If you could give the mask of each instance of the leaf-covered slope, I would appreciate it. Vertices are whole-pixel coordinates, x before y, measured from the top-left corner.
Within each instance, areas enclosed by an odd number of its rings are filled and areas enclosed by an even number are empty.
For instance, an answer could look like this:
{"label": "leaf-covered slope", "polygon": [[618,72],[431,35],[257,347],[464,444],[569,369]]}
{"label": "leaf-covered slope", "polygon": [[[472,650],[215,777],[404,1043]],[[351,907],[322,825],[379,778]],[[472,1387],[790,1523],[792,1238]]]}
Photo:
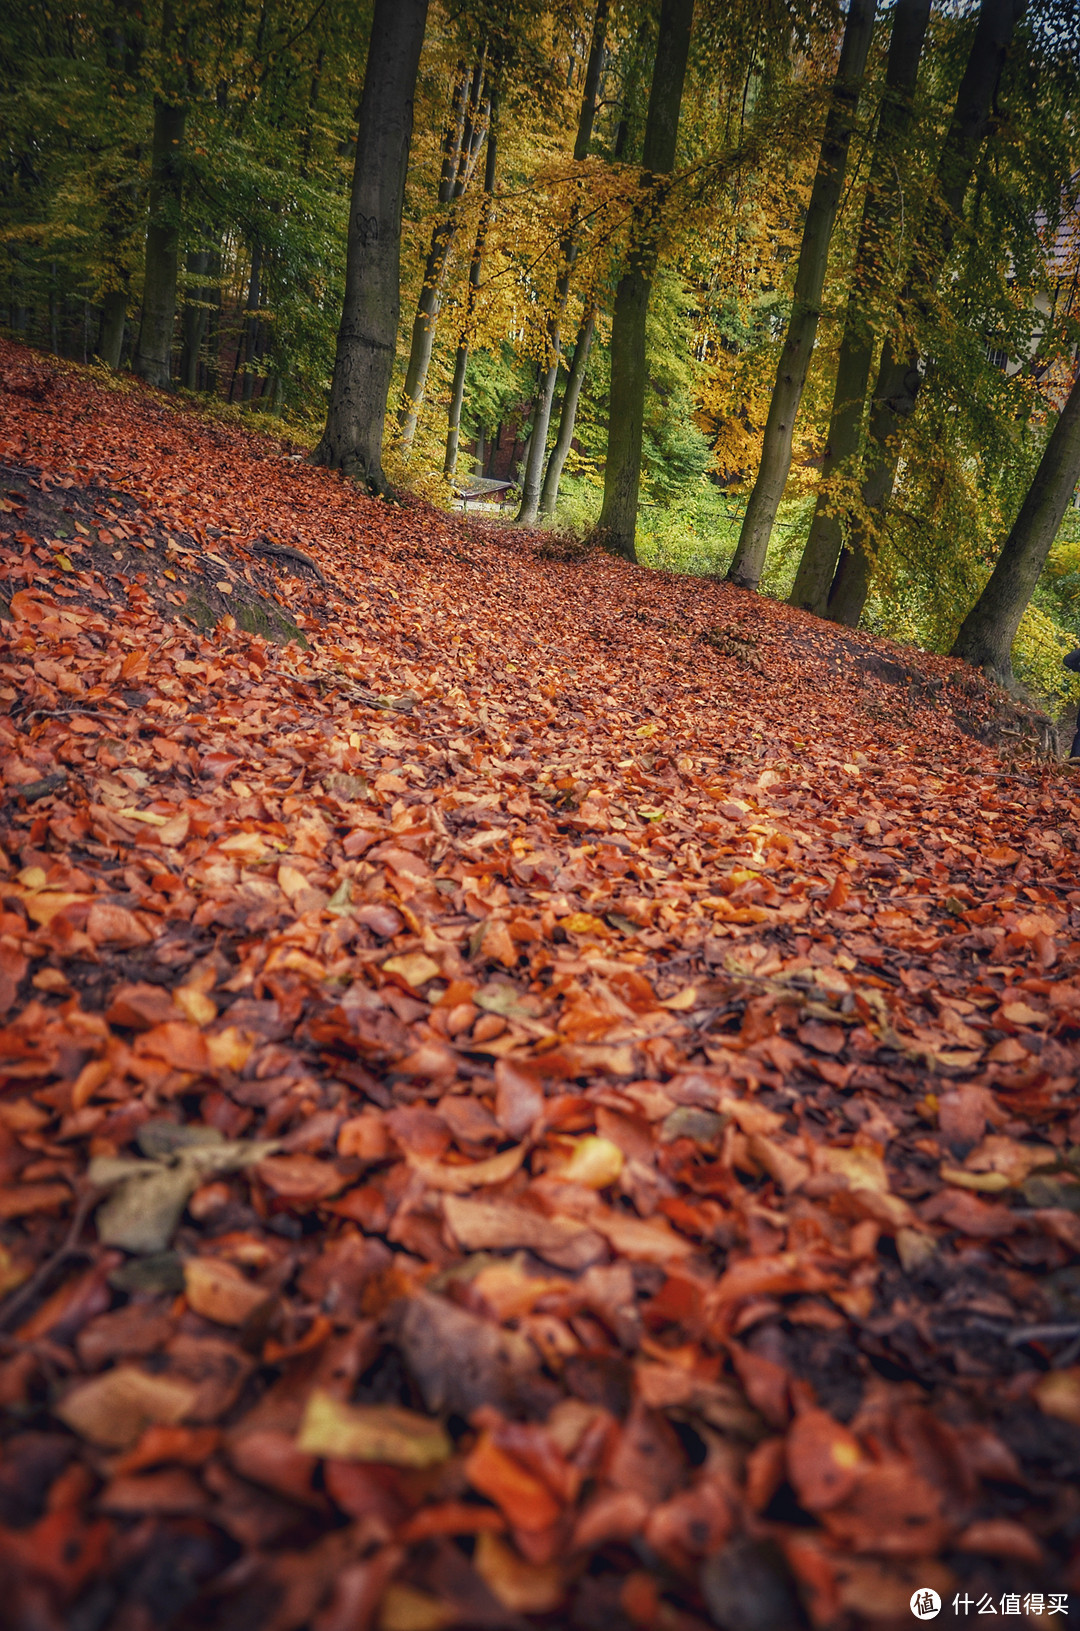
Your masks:
{"label": "leaf-covered slope", "polygon": [[974,1595],[1076,1589],[1074,1485],[1080,1472],[1080,1109],[1076,1095],[1080,930],[1073,781],[1057,767],[1010,769],[977,740],[999,703],[956,663],[905,654],[719,585],[653,575],[506,532],[466,529],[433,509],[377,506],[279,447],[5,346],[0,349],[3,802],[0,806],[0,1272],[2,1276],[0,1574],[19,1627],[59,1631],[90,1600],[97,1625],[345,1631],[451,1625],[702,1626],[907,1624],[914,1586]]}

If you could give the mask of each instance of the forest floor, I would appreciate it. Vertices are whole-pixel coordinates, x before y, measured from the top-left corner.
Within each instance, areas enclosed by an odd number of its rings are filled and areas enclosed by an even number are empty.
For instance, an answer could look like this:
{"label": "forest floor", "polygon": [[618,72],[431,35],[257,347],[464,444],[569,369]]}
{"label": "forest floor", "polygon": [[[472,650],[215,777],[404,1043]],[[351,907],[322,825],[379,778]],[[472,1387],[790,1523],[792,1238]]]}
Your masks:
{"label": "forest floor", "polygon": [[438,1631],[445,1627],[763,1631],[911,1625],[911,1592],[938,1591],[944,1625],[983,1612],[1040,1625],[1080,1594],[1080,891],[1076,773],[1038,756],[1011,704],[961,665],[886,645],[714,582],[647,573],[552,537],[466,524],[419,504],[379,506],[274,442],[6,344],[0,346],[0,1174],[0,1588],[10,1631]]}

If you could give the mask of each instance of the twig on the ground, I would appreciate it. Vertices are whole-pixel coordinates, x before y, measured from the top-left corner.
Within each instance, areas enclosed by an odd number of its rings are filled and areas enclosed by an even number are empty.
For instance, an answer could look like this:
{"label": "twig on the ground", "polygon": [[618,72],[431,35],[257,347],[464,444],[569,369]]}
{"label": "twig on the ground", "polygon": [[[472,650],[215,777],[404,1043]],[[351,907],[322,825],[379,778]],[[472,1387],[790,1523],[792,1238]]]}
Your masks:
{"label": "twig on the ground", "polygon": [[90,1210],[99,1197],[99,1189],[91,1188],[84,1191],[78,1198],[70,1227],[61,1245],[46,1259],[42,1262],[32,1276],[7,1299],[0,1309],[0,1331],[6,1330],[14,1320],[33,1299],[56,1267],[70,1256],[86,1255],[90,1248],[78,1246],[79,1237]]}

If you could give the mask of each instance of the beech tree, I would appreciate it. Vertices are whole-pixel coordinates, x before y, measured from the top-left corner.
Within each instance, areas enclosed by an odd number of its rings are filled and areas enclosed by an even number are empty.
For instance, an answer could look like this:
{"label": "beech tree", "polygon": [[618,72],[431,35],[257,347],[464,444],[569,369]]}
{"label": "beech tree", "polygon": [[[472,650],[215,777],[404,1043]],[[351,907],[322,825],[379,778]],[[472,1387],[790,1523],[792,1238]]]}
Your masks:
{"label": "beech tree", "polygon": [[434,223],[412,330],[411,344],[398,418],[403,448],[408,448],[414,437],[432,354],[446,268],[458,226],[457,206],[473,173],[490,115],[490,89],[483,84],[484,60],[479,61],[470,74],[462,69],[454,91],[443,139],[443,155],[438,196],[441,213]]}
{"label": "beech tree", "polygon": [[[550,315],[547,332],[547,358],[540,375],[534,407],[528,458],[524,477],[522,501],[517,519],[521,523],[534,523],[539,510],[550,420],[561,355],[562,329],[571,279],[577,254],[577,211],[576,207],[559,247],[560,265],[556,283],[554,307]],[[603,57],[610,0],[597,0],[573,157],[578,165],[586,158],[592,136]]]}
{"label": "beech tree", "polygon": [[402,208],[412,127],[415,86],[429,0],[376,0],[361,104],[349,222],[345,293],[325,428],[313,458],[316,463],[339,469],[380,496],[389,490],[382,466],[384,425],[400,311],[400,243]]}
{"label": "beech tree", "polygon": [[643,416],[646,385],[646,323],[652,279],[658,256],[657,235],[665,191],[661,178],[674,168],[683,85],[689,52],[694,0],[662,0],[642,157],[643,171],[628,262],[616,290],[611,339],[611,380],[603,504],[596,531],[600,543],[631,561],[636,561],[635,537],[640,479]]}
{"label": "beech tree", "polygon": [[848,153],[876,12],[876,0],[850,0],[844,35],[803,235],[791,314],[771,396],[757,478],[748,503],[736,551],[727,575],[729,580],[742,588],[757,589],[778,509],[790,469],[793,432],[817,332],[830,243],[846,170]]}
{"label": "beech tree", "polygon": [[1012,680],[1011,652],[1018,629],[1066,511],[1080,481],[1080,375],[1079,371],[1043,453],[1033,481],[986,585],[961,626],[951,653],[985,670],[1005,685]]}
{"label": "beech tree", "polygon": [[459,448],[461,419],[467,366],[473,326],[493,203],[497,163],[498,134],[497,129],[497,93],[493,89],[490,106],[483,192],[470,264],[464,317],[456,355],[449,413],[444,473],[449,479],[455,475]]}
{"label": "beech tree", "polygon": [[874,532],[879,528],[891,498],[899,459],[903,426],[914,411],[921,385],[924,361],[908,315],[926,311],[945,269],[979,153],[990,129],[994,98],[1009,46],[1028,0],[982,0],[973,42],[939,160],[935,186],[922,221],[906,287],[900,301],[900,322],[886,337],[872,399],[860,505],[848,514],[845,544],[829,594],[828,618],[853,627],[859,622],[869,586]]}
{"label": "beech tree", "polygon": [[851,477],[860,446],[863,415],[872,364],[881,293],[896,256],[904,140],[910,124],[919,63],[931,9],[931,0],[896,0],[886,74],[857,249],[851,274],[830,420],[814,517],[789,599],[791,604],[823,615],[844,540],[834,488],[835,477]]}
{"label": "beech tree", "polygon": [[[141,320],[133,364],[134,371],[150,385],[168,387],[171,377],[171,354],[176,313],[183,176],[183,147],[188,111],[183,82],[187,72],[181,61],[181,34],[172,0],[164,0],[161,33],[161,83],[155,94],[150,188]],[[109,359],[119,351],[114,337],[107,340]],[[118,315],[118,302],[109,313],[115,331]]]}

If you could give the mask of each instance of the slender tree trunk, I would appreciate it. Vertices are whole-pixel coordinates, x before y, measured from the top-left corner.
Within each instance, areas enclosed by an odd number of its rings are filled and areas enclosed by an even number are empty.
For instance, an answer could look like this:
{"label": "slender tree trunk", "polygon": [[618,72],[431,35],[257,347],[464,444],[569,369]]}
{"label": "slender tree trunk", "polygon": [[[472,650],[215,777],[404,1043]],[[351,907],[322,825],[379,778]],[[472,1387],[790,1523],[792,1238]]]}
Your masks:
{"label": "slender tree trunk", "polygon": [[443,159],[438,201],[448,212],[435,221],[414,322],[399,415],[402,448],[410,447],[415,434],[433,349],[436,326],[442,298],[443,279],[458,224],[452,208],[463,192],[484,130],[479,115],[482,63],[477,64],[470,83],[466,76],[459,81],[444,134]]}
{"label": "slender tree trunk", "polygon": [[[547,342],[547,365],[541,376],[534,411],[534,430],[523,485],[522,501],[517,518],[518,523],[531,524],[536,520],[540,501],[550,419],[561,356],[561,333],[572,274],[577,252],[576,209],[560,246],[560,267],[555,288],[555,305],[548,325]],[[596,104],[604,56],[609,0],[597,0],[574,151],[574,162],[582,163],[587,156],[595,119]]]}
{"label": "slender tree trunk", "polygon": [[673,171],[682,94],[689,49],[694,0],[661,0],[658,41],[650,93],[643,150],[643,197],[637,212],[635,240],[627,268],[617,286],[612,327],[608,442],[603,505],[597,528],[598,542],[631,562],[636,561],[635,539],[639,489],[644,401],[646,386],[646,322],[652,281],[658,254],[656,231],[665,190],[657,179]]}
{"label": "slender tree trunk", "polygon": [[850,0],[843,41],[803,234],[791,315],[769,406],[758,473],[743,521],[739,542],[727,576],[737,586],[756,590],[764,567],[775,519],[790,469],[794,428],[815,342],[830,242],[841,193],[876,11],[876,0]]}
{"label": "slender tree trunk", "polygon": [[448,419],[448,430],[444,474],[450,479],[455,473],[459,447],[461,418],[466,372],[477,298],[480,284],[484,251],[490,223],[497,162],[497,101],[493,91],[491,102],[483,191],[469,272],[465,315],[458,346]]}
{"label": "slender tree trunk", "polygon": [[243,336],[243,372],[241,380],[241,401],[248,405],[252,400],[258,351],[259,325],[258,312],[261,300],[262,246],[257,240],[252,247],[252,260]]}
{"label": "slender tree trunk", "polygon": [[987,584],[961,626],[951,654],[987,671],[1005,685],[1012,679],[1011,650],[1022,616],[1031,598],[1067,508],[1080,480],[1080,378],[1078,374],[1044,451],[1039,467]]}
{"label": "slender tree trunk", "polygon": [[222,298],[222,258],[220,248],[209,252],[207,273],[210,280],[205,292],[209,309],[207,315],[205,374],[205,387],[208,392],[216,394],[219,388]]}
{"label": "slender tree trunk", "polygon": [[[931,297],[942,276],[963,211],[964,201],[981,147],[990,128],[995,94],[1012,36],[1026,8],[1026,0],[983,0],[972,46],[938,164],[936,188],[924,216],[900,307],[926,317]],[[893,492],[904,426],[914,411],[922,377],[919,347],[900,327],[886,338],[873,394],[860,508],[848,516],[846,548],[840,559],[829,596],[827,617],[846,626],[857,627],[869,588],[873,548]]]}
{"label": "slender tree trunk", "polygon": [[[188,105],[177,83],[169,94],[163,91],[155,95],[150,190],[141,321],[133,366],[135,373],[152,385],[166,389],[170,383],[172,343],[176,312],[183,173],[182,154]],[[177,22],[172,0],[165,1],[162,24],[162,55],[165,60],[178,49]],[[166,81],[177,81],[176,70],[167,66]]]}
{"label": "slender tree trunk", "polygon": [[104,363],[114,371],[119,368],[123,347],[127,308],[127,294],[122,288],[106,291],[102,301],[102,322],[98,353]]}
{"label": "slender tree trunk", "polygon": [[187,272],[191,281],[187,287],[181,319],[182,344],[180,366],[180,383],[186,390],[195,391],[199,389],[199,368],[202,346],[206,333],[209,314],[206,288],[203,280],[209,275],[211,252],[205,249],[191,252],[187,260]]}
{"label": "slender tree trunk", "polygon": [[480,426],[477,433],[474,457],[474,473],[483,478],[486,459],[486,440],[484,427]]}
{"label": "slender tree trunk", "polygon": [[931,9],[931,0],[896,0],[885,83],[857,248],[851,276],[829,429],[814,516],[789,602],[823,616],[843,541],[841,518],[830,506],[834,501],[832,486],[837,476],[851,475],[859,450],[864,409],[872,364],[877,310],[894,252],[890,239],[901,187],[899,167],[910,122],[920,59]]}
{"label": "slender tree trunk", "polygon": [[384,425],[400,308],[400,235],[405,181],[412,126],[416,78],[429,0],[376,0],[361,106],[349,223],[345,295],[326,425],[313,461],[343,471],[377,495],[389,492],[381,461]]}
{"label": "slender tree trunk", "polygon": [[597,309],[596,303],[591,301],[578,332],[562,402],[558,431],[555,444],[549,459],[539,503],[539,514],[552,517],[556,511],[559,487],[564,466],[573,441],[577,410],[595,328]]}

